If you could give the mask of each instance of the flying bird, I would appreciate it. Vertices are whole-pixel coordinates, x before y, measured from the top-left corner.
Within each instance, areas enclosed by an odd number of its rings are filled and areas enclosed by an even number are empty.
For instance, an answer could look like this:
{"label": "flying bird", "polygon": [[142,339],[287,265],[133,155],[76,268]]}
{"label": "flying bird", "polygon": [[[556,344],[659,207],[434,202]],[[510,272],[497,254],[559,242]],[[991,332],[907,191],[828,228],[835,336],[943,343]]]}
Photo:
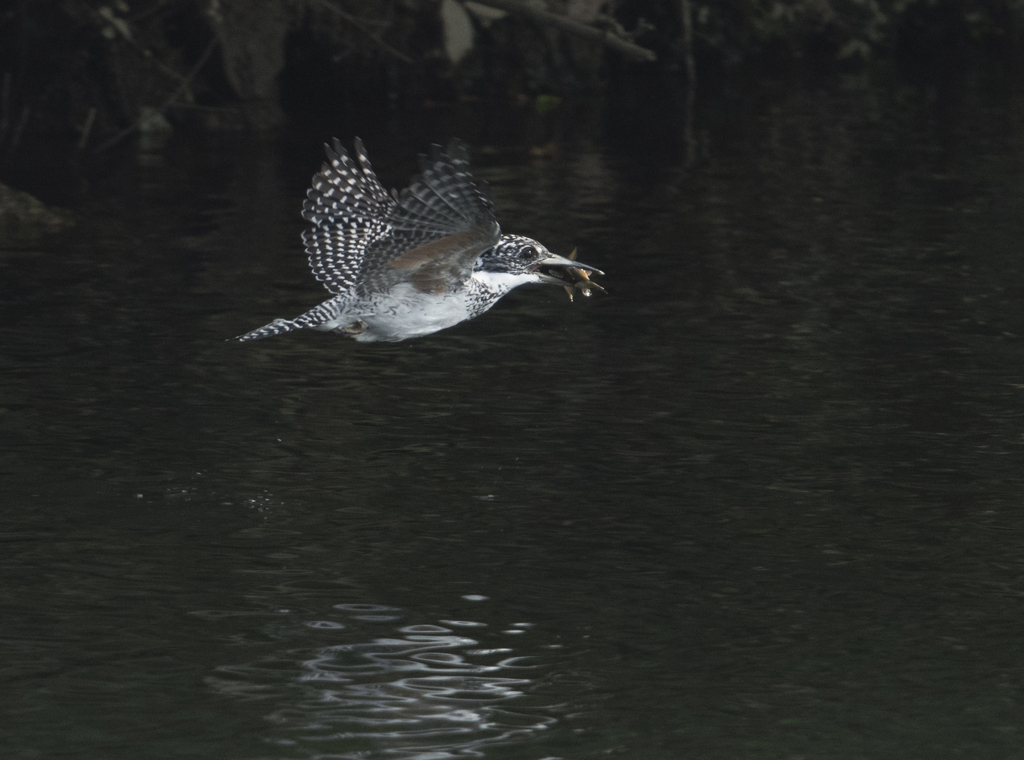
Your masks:
{"label": "flying bird", "polygon": [[527,283],[547,283],[565,286],[571,297],[575,288],[589,296],[592,287],[600,289],[588,276],[601,270],[553,253],[532,238],[502,234],[484,187],[472,181],[465,147],[455,139],[444,149],[435,145],[428,156],[420,156],[420,172],[403,191],[388,193],[376,178],[362,141],[355,138],[355,161],[335,137],[332,147],[325,145],[328,160],[314,177],[301,215],[312,225],[303,231],[303,240],[313,274],[334,296],[294,319],[278,319],[238,337],[240,341],[256,340],[303,328],[345,334],[361,342],[398,341],[428,335],[483,314],[512,289]]}

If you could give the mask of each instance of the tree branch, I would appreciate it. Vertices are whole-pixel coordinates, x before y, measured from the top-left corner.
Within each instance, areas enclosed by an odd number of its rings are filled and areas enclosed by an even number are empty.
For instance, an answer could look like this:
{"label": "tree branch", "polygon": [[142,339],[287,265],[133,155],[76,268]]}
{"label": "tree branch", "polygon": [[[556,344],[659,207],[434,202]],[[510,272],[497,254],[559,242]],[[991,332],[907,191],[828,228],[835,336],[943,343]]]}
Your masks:
{"label": "tree branch", "polygon": [[[157,110],[162,114],[170,107],[179,96],[186,91],[195,77],[204,66],[217,44],[217,37],[214,36],[196,63],[174,92]],[[140,116],[135,122],[93,150],[94,155],[102,152],[121,141],[139,128],[144,118]]]}
{"label": "tree branch", "polygon": [[333,3],[326,0],[313,0],[313,4],[332,12],[347,21],[370,38],[380,48],[402,61],[409,64],[415,63],[412,59],[383,40],[378,32],[371,31],[366,22],[348,13]]}
{"label": "tree branch", "polygon": [[567,32],[590,40],[599,42],[634,58],[652,62],[657,60],[657,54],[651,50],[637,45],[607,31],[573,20],[561,15],[535,9],[520,0],[473,0],[479,4],[503,10],[513,14],[523,16],[542,24],[555,27]]}

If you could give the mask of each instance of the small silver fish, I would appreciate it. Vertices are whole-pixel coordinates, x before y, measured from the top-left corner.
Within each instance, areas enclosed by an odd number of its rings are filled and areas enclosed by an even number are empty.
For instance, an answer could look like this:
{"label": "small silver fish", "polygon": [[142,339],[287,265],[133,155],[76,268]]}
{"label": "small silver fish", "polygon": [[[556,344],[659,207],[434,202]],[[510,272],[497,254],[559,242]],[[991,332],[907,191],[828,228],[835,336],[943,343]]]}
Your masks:
{"label": "small silver fish", "polygon": [[[585,297],[591,297],[594,288],[606,294],[608,292],[603,287],[589,279],[588,271],[576,268],[568,267],[564,270],[577,279],[573,285],[563,285],[571,301],[573,301],[574,292],[577,288]],[[574,248],[572,252],[566,257],[571,260],[575,260],[578,250]]]}

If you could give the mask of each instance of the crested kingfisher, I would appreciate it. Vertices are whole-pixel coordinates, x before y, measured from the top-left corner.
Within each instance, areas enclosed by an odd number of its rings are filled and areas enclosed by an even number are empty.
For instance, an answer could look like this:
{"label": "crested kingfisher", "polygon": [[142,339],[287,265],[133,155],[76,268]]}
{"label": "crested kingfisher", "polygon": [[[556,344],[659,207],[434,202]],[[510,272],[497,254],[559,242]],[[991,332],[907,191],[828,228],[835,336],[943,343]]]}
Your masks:
{"label": "crested kingfisher", "polygon": [[431,334],[483,314],[512,289],[527,283],[547,283],[565,286],[571,297],[575,288],[587,295],[598,286],[589,279],[589,273],[604,274],[595,268],[551,252],[537,241],[523,236],[502,234],[484,187],[474,182],[469,172],[466,148],[454,138],[445,149],[435,145],[429,155],[420,155],[420,171],[404,191],[388,193],[376,178],[362,141],[357,138],[354,143],[357,164],[335,137],[332,146],[325,146],[328,160],[314,177],[301,215],[312,224],[302,234],[312,273],[334,296],[294,319],[278,319],[236,338],[245,342],[304,328],[345,334],[361,342],[399,341]]}

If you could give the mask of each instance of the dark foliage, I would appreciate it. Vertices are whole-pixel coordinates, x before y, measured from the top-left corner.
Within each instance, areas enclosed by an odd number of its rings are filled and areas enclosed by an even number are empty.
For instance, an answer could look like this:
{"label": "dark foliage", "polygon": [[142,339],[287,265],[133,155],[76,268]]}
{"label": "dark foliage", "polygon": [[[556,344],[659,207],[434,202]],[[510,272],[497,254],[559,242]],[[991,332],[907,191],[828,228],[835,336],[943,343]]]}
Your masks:
{"label": "dark foliage", "polygon": [[[273,127],[285,113],[345,114],[358,110],[378,111],[468,98],[511,101],[624,88],[637,92],[685,81],[687,53],[693,53],[702,83],[731,71],[778,72],[795,68],[854,69],[892,61],[918,74],[953,72],[973,61],[1017,62],[1024,23],[1024,7],[1013,0],[623,0],[588,4],[594,14],[580,22],[608,29],[658,53],[658,63],[639,63],[526,17],[487,18],[456,9],[472,22],[467,54],[453,58],[440,0],[65,0],[50,2],[19,0],[0,9],[0,156],[15,149],[26,133],[60,135],[93,150],[114,144],[128,134],[190,125],[216,129]],[[568,0],[549,0],[551,13],[570,12]],[[684,13],[691,14],[692,49],[684,42]]]}

